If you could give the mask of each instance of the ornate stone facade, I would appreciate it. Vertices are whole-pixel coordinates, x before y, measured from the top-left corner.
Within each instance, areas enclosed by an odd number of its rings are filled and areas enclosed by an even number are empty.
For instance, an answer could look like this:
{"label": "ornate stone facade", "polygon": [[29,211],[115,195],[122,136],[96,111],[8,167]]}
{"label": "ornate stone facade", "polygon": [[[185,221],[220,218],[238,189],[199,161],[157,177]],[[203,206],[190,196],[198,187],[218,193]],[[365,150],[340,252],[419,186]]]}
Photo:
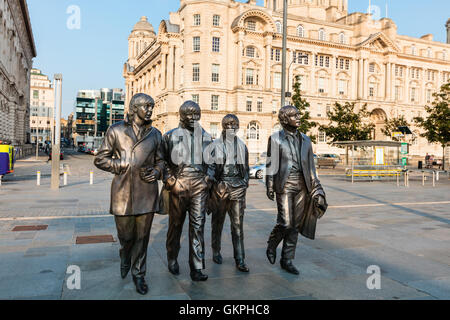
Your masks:
{"label": "ornate stone facade", "polygon": [[[157,34],[144,16],[136,25],[129,38],[129,58],[124,67],[127,101],[137,92],[147,93],[156,98],[155,124],[163,133],[178,125],[178,109],[183,100],[197,100],[202,108],[202,125],[214,135],[218,133],[222,117],[229,112],[237,114],[241,121],[241,134],[254,158],[266,150],[268,136],[279,128],[277,112],[280,107],[282,27],[282,0],[267,0],[262,8],[253,0],[243,3],[230,0],[181,0],[179,9],[166,20],[161,21]],[[311,104],[311,114],[314,121],[327,124],[326,112],[336,102],[356,102],[358,107],[366,103],[373,116],[371,120],[377,125],[373,138],[379,140],[390,139],[380,133],[385,119],[404,115],[410,123],[414,116],[426,114],[423,107],[432,100],[431,94],[450,78],[450,44],[433,41],[432,35],[415,38],[397,34],[397,25],[389,18],[375,20],[367,13],[348,13],[347,0],[290,0],[288,11],[288,88],[291,92],[295,77],[300,76],[304,95]],[[417,137],[410,148],[411,154],[440,153],[440,147],[428,144],[424,139]],[[324,133],[316,132],[318,140],[314,152],[345,152],[327,145]]]}
{"label": "ornate stone facade", "polygon": [[25,0],[0,0],[0,140],[9,141],[20,150],[18,156],[23,155],[28,150],[32,151],[30,146],[26,146],[30,141],[30,73],[32,66],[32,59],[36,56],[36,52],[27,5]]}

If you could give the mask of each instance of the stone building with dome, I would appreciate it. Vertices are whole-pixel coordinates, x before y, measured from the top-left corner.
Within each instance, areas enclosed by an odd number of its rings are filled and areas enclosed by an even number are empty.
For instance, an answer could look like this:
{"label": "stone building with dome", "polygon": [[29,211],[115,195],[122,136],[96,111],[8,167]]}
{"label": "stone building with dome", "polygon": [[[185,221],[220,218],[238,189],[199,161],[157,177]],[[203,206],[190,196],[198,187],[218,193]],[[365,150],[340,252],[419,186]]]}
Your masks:
{"label": "stone building with dome", "polygon": [[[245,3],[229,0],[180,0],[179,11],[169,13],[168,19],[162,20],[156,30],[143,16],[135,25],[129,37],[129,56],[124,66],[123,74],[126,84],[126,102],[136,93],[143,92],[155,97],[154,123],[163,133],[178,125],[178,108],[184,100],[196,100],[202,108],[202,126],[214,136],[219,135],[221,118],[228,113],[238,114],[241,124],[241,136],[247,143],[253,162],[267,149],[267,140],[271,133],[280,128],[277,116],[281,101],[282,0],[265,0],[263,6],[258,6],[255,0],[249,0]],[[450,79],[450,21],[446,21],[448,43],[433,41],[433,35],[427,34],[419,38],[398,34],[395,22],[388,18],[376,20],[368,13],[348,12],[348,0],[290,0],[288,10],[288,70],[287,75],[288,91],[292,91],[295,76],[299,76],[304,97],[310,102],[312,120],[322,124],[328,123],[326,112],[336,103],[355,102],[359,108],[366,103],[376,126],[372,137],[377,140],[391,139],[380,132],[385,120],[402,115],[411,123],[413,117],[425,115],[424,105],[431,104],[433,93]],[[418,137],[417,127],[411,126],[415,136],[411,141],[410,155],[441,154],[440,146],[428,144],[425,139]],[[327,144],[327,137],[316,129],[313,133],[318,138],[313,150],[317,153],[345,153]]]}

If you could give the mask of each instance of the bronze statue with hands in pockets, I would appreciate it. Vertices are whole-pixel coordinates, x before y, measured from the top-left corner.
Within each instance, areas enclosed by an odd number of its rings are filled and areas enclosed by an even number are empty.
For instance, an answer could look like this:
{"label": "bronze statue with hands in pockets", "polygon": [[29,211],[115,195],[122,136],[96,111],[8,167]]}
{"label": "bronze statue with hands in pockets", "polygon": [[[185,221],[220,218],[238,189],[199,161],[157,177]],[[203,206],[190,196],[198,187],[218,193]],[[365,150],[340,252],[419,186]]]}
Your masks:
{"label": "bronze statue with hands in pockets", "polygon": [[155,102],[150,96],[141,93],[133,96],[131,100],[128,114],[125,120],[112,125],[108,130],[102,145],[94,160],[95,166],[102,170],[115,174],[111,188],[111,198],[110,213],[114,215],[118,236],[120,243],[121,275],[124,279],[130,270],[138,293],[145,294],[149,291],[145,279],[147,250],[154,213],[159,211],[158,181],[164,169],[164,163],[160,151],[162,136],[159,130],[153,127],[151,119]]}

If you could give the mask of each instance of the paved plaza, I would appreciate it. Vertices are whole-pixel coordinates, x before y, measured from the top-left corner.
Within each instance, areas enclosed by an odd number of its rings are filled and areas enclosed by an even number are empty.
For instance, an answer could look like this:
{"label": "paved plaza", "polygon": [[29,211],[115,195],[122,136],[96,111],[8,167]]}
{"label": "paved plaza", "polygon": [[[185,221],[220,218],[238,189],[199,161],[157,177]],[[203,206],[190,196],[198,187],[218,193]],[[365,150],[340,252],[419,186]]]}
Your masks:
{"label": "paved plaza", "polygon": [[[181,275],[175,276],[167,271],[165,244],[168,216],[155,216],[148,252],[148,273],[149,293],[145,296],[137,295],[130,275],[123,281],[120,276],[119,246],[113,218],[108,213],[111,176],[94,168],[91,156],[73,153],[67,156],[69,184],[55,192],[50,191],[50,165],[43,161],[18,161],[15,175],[5,179],[0,187],[0,299],[225,299],[229,300],[248,299],[450,299],[450,180],[443,176],[433,188],[429,179],[423,187],[421,179],[411,180],[409,188],[398,186],[395,181],[350,183],[343,175],[320,175],[330,207],[318,224],[317,238],[313,241],[300,236],[294,263],[300,271],[300,276],[290,275],[280,268],[279,263],[271,266],[265,255],[267,238],[276,221],[276,205],[266,198],[264,184],[260,181],[252,179],[248,194],[244,229],[245,233],[246,261],[250,269],[249,274],[238,272],[234,265],[229,220],[224,227],[222,253],[225,262],[221,265],[213,264],[210,246],[210,217],[207,218],[205,234],[206,252],[206,273],[210,277],[205,283],[195,283],[190,280],[188,267],[187,220],[183,231],[182,246],[179,257]],[[67,268],[74,265],[81,269],[81,290],[67,288]],[[368,267],[376,265],[381,269],[381,289],[367,289]],[[91,244],[75,244],[78,236],[112,235],[115,242]],[[47,225],[47,229],[38,231],[12,231],[16,226]],[[36,186],[36,170],[42,171],[42,186]],[[89,173],[94,170],[94,185],[89,185]]]}

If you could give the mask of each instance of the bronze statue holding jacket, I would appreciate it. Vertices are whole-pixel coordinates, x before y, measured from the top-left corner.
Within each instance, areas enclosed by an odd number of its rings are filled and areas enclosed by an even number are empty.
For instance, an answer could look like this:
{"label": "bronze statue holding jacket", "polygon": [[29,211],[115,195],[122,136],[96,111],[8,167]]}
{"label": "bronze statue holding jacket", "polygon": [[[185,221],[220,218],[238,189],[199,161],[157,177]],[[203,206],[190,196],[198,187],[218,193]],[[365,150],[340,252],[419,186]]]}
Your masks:
{"label": "bronze statue holding jacket", "polygon": [[222,126],[223,130],[221,135],[218,139],[214,140],[214,155],[216,166],[215,177],[217,181],[212,188],[209,204],[209,210],[212,216],[211,224],[212,228],[211,236],[213,255],[213,261],[218,264],[222,264],[221,247],[221,237],[226,214],[229,213],[231,224],[231,231],[234,253],[234,257],[237,269],[243,272],[249,272],[249,269],[245,263],[244,237],[243,222],[246,203],[246,193],[249,183],[249,163],[248,150],[244,142],[236,136],[239,129],[239,120],[234,114],[227,114],[222,121]]}
{"label": "bronze statue holding jacket", "polygon": [[280,266],[291,274],[300,274],[292,262],[295,257],[295,253],[299,232],[305,236],[314,239],[316,220],[322,216],[327,207],[324,191],[317,176],[314,160],[311,141],[306,135],[297,131],[300,124],[300,112],[293,106],[285,106],[279,110],[279,119],[283,129],[269,137],[266,168],[266,185],[268,198],[273,201],[276,199],[278,211],[277,223],[270,235],[266,253],[270,263],[274,264],[276,260],[276,250],[279,244],[283,241]]}
{"label": "bronze statue holding jacket", "polygon": [[118,236],[121,246],[120,252],[121,264],[121,274],[122,278],[126,277],[130,269],[138,292],[145,295],[148,291],[148,287],[145,281],[147,249],[154,213],[159,211],[158,180],[164,168],[164,164],[160,150],[162,138],[161,132],[152,126],[151,118],[154,106],[154,101],[150,96],[143,94],[135,94],[130,101],[130,110],[125,121],[114,124],[108,129],[103,143],[94,160],[95,166],[102,170],[115,174],[111,188],[111,196],[110,213],[114,215]]}

